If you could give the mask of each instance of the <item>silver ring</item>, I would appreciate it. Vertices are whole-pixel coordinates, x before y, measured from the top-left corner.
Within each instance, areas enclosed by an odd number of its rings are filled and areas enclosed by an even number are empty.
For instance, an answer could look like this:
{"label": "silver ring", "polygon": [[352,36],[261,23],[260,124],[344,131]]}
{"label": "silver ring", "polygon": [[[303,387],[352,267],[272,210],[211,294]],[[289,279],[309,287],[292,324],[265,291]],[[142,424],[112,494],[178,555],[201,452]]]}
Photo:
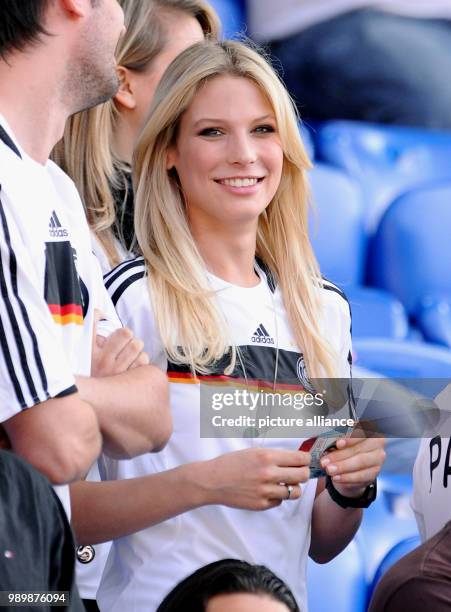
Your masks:
{"label": "silver ring", "polygon": [[287,489],[287,498],[285,499],[289,500],[291,497],[292,491],[293,493],[294,487],[291,485],[285,485]]}

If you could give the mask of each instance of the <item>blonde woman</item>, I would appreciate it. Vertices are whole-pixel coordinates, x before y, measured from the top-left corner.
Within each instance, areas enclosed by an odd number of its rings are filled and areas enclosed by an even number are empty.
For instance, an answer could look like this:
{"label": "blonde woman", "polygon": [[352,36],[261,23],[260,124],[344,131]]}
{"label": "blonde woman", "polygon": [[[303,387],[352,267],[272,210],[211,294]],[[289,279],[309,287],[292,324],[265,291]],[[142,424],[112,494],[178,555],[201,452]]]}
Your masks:
{"label": "blonde woman", "polygon": [[305,574],[307,555],[322,563],[336,556],[351,540],[374,493],[374,482],[384,458],[383,440],[342,439],[322,463],[330,478],[326,491],[324,479],[309,479],[310,454],[298,451],[299,439],[200,437],[200,397],[210,384],[274,390],[309,386],[308,376],[350,376],[350,313],[340,289],[321,279],[308,238],[306,169],[310,166],[298,134],[296,115],[286,91],[264,59],[244,44],[207,42],[190,47],[173,62],[157,88],[149,119],[136,150],[134,173],[137,236],[143,256],[124,263],[108,275],[106,282],[122,321],[142,337],[154,363],[169,374],[174,433],[164,451],[128,461],[105,461],[105,476],[110,482],[77,484],[73,521],[80,539],[115,538],[98,593],[99,609],[110,612],[154,610],[176,582],[210,561],[231,557],[266,565],[288,583],[303,610],[307,609]]}
{"label": "blonde woman", "polygon": [[[113,100],[74,116],[68,121],[63,139],[54,150],[53,158],[74,180],[82,198],[94,239],[93,245],[104,273],[125,258],[132,241],[133,211],[129,177],[133,147],[145,122],[154,91],[165,69],[178,53],[206,36],[217,37],[219,32],[218,18],[211,7],[203,0],[118,0],[124,12],[126,31],[121,38],[116,53],[120,83],[120,88]],[[94,546],[88,541],[88,547],[79,548],[77,567],[77,583],[88,610],[96,610],[95,596],[107,553],[107,546]],[[95,465],[88,476],[91,480],[99,477]]]}
{"label": "blonde woman", "polygon": [[114,98],[104,104],[75,115],[67,123],[63,139],[53,151],[53,158],[75,182],[84,203],[89,223],[97,239],[94,246],[104,273],[122,261],[133,242],[133,197],[131,192],[130,167],[134,146],[144,125],[155,89],[165,69],[178,54],[190,45],[207,37],[218,38],[220,26],[218,17],[210,5],[204,0],[119,0],[125,16],[126,32],[120,40],[116,53],[121,87]]}

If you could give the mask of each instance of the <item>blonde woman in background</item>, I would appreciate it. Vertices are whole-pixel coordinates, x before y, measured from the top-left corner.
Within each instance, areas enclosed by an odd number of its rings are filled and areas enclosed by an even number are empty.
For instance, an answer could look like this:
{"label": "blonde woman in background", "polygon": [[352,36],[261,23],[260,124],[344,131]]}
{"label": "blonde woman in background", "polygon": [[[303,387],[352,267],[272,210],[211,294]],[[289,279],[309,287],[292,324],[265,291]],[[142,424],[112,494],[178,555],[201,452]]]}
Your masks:
{"label": "blonde woman in background", "polygon": [[[63,138],[53,151],[53,158],[75,182],[83,201],[93,237],[93,246],[104,273],[126,258],[133,236],[133,198],[131,193],[130,166],[134,145],[144,124],[155,89],[165,69],[182,50],[205,37],[217,37],[219,33],[219,21],[213,9],[203,0],[118,0],[124,12],[126,31],[121,38],[116,53],[121,87],[114,98],[106,103],[75,115],[68,120]],[[92,546],[91,542],[78,550],[77,582],[88,612],[97,610],[95,599],[99,581],[108,552],[108,544]],[[99,479],[97,464],[88,475],[89,480]]]}
{"label": "blonde woman in background", "polygon": [[84,203],[89,223],[97,240],[94,247],[104,272],[123,260],[133,241],[133,196],[131,191],[130,168],[134,146],[144,125],[155,89],[166,68],[182,50],[206,37],[218,38],[220,28],[219,19],[211,6],[205,0],[118,0],[124,11],[126,32],[119,42],[116,54],[121,87],[113,99],[102,105],[75,115],[68,121],[63,138],[53,152],[53,159],[74,181]]}
{"label": "blonde woman in background", "polygon": [[221,392],[236,388],[302,391],[310,385],[308,377],[350,377],[350,310],[341,290],[321,278],[308,237],[306,171],[310,166],[298,132],[296,114],[288,94],[268,63],[256,52],[239,42],[199,43],[184,51],[169,67],[156,91],[149,118],[135,151],[134,182],[136,197],[135,226],[142,256],[118,266],[105,279],[121,320],[143,339],[152,362],[168,374],[175,432],[162,452],[126,461],[105,460],[105,476],[111,482],[79,484],[84,502],[93,509],[88,527],[95,538],[104,535],[115,538],[97,596],[102,612],[141,612],[154,610],[173,585],[199,567],[222,558],[240,558],[252,563],[264,563],[291,586],[303,611],[307,609],[305,573],[308,555],[324,563],[339,553],[355,535],[364,508],[374,499],[374,481],[384,460],[383,439],[342,439],[323,462],[330,479],[326,491],[324,479],[309,479],[310,454],[298,451],[299,438],[243,437],[200,437],[201,391],[214,384]]}

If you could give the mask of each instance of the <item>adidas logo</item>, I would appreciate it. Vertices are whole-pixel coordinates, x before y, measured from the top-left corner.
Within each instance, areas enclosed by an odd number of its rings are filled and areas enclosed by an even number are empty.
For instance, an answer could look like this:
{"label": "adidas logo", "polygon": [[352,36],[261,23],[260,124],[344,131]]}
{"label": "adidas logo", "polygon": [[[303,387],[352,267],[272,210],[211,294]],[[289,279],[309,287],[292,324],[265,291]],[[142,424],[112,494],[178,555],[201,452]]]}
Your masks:
{"label": "adidas logo", "polygon": [[252,343],[265,344],[270,344],[275,345],[274,339],[269,334],[265,328],[263,324],[260,324],[254,333],[251,339]]}
{"label": "adidas logo", "polygon": [[63,229],[61,224],[55,211],[54,210],[50,218],[49,227],[49,233],[50,237],[57,238],[68,237],[68,231],[65,229]]}

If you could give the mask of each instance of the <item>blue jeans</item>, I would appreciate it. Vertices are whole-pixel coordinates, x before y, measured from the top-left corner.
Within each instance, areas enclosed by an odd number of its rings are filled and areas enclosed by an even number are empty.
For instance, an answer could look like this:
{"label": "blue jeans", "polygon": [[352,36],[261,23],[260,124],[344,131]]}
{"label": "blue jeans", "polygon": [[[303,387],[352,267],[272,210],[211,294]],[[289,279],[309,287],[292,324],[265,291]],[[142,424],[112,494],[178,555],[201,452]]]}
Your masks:
{"label": "blue jeans", "polygon": [[410,18],[373,10],[357,10],[316,25],[286,39],[272,42],[269,49],[283,69],[283,78],[304,117],[321,120],[335,118],[349,119],[444,129],[451,129],[451,21]]}

